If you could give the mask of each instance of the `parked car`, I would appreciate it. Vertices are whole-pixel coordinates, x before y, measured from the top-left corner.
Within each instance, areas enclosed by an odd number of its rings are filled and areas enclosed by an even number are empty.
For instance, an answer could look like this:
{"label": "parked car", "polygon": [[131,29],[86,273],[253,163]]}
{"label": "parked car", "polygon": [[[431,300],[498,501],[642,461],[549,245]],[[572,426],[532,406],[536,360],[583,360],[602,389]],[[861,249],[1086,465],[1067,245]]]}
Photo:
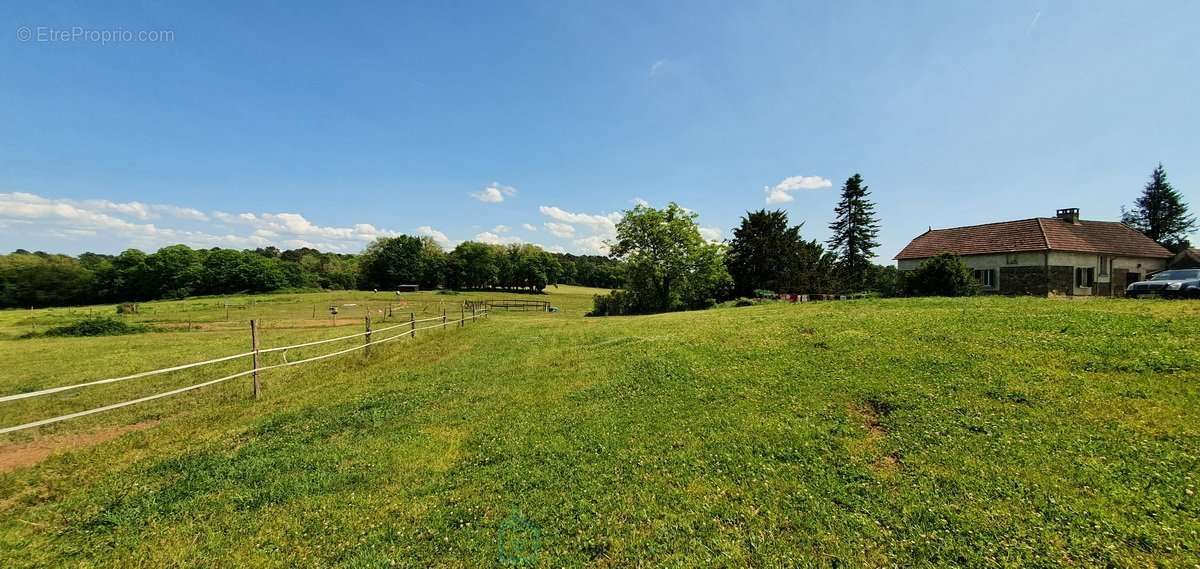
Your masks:
{"label": "parked car", "polygon": [[1200,269],[1181,269],[1163,271],[1155,274],[1147,280],[1133,283],[1126,288],[1126,296],[1133,298],[1144,296],[1159,296],[1163,298],[1181,298],[1200,299]]}

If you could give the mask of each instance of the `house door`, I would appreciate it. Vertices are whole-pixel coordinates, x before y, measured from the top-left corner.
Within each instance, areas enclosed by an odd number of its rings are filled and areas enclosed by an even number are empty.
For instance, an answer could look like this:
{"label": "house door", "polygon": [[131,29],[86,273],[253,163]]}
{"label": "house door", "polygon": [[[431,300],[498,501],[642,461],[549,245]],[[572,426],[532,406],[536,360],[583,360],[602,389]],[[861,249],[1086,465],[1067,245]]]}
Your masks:
{"label": "house door", "polygon": [[[1119,292],[1114,291],[1115,295],[1120,296],[1125,296],[1125,290],[1129,285],[1133,283],[1141,280],[1141,273],[1127,272],[1125,274],[1124,283]],[[1115,282],[1121,282],[1119,281],[1114,281]]]}

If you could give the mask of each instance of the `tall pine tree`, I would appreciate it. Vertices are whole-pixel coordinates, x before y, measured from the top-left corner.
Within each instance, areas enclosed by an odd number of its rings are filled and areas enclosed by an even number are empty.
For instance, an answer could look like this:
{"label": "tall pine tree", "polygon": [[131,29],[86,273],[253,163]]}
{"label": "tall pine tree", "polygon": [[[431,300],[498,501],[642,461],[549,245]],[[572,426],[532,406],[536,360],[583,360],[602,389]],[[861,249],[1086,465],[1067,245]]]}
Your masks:
{"label": "tall pine tree", "polygon": [[1188,232],[1196,228],[1196,218],[1188,214],[1188,208],[1179,192],[1175,190],[1167,180],[1164,168],[1161,163],[1153,171],[1151,179],[1144,188],[1143,193],[1136,201],[1133,211],[1123,211],[1122,222],[1136,229],[1170,250],[1177,252],[1190,246],[1186,237]]}
{"label": "tall pine tree", "polygon": [[866,276],[870,268],[874,250],[879,244],[875,239],[878,233],[878,222],[875,216],[873,203],[866,198],[870,195],[859,174],[855,174],[847,180],[842,189],[841,199],[835,210],[836,220],[828,226],[833,235],[827,242],[831,251],[838,255],[837,265],[847,290],[862,290],[865,285]]}

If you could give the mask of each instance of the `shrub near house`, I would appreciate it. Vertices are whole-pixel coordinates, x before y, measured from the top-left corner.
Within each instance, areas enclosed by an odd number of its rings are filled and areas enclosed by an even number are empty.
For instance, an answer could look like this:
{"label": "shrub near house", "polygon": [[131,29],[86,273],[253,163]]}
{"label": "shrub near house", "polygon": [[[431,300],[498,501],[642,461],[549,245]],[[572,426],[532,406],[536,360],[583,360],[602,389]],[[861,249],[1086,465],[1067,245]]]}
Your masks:
{"label": "shrub near house", "polygon": [[905,294],[911,296],[968,296],[978,294],[980,286],[969,267],[958,257],[949,253],[942,253],[921,263],[917,269],[903,273],[902,288]]}

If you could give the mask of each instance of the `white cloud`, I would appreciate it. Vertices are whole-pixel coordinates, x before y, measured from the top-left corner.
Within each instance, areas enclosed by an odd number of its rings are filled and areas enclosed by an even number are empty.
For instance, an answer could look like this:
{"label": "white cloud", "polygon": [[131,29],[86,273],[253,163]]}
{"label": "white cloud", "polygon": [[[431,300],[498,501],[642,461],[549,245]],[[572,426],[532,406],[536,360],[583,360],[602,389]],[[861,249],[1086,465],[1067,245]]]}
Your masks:
{"label": "white cloud", "polygon": [[458,242],[450,239],[446,234],[433,228],[430,226],[419,226],[416,231],[419,235],[432,237],[435,242],[443,248],[450,249],[457,246]]}
{"label": "white cloud", "polygon": [[[608,254],[609,248],[606,242],[616,238],[616,224],[620,221],[622,214],[618,212],[599,214],[591,214],[571,212],[552,206],[540,206],[539,211],[553,221],[543,223],[552,234],[557,230],[565,235],[556,235],[565,239],[566,227],[570,227],[573,237],[572,244],[579,250],[586,253],[599,254]],[[586,231],[586,235],[579,235],[578,228],[582,228]]]}
{"label": "white cloud", "polygon": [[[82,200],[58,199],[53,203],[67,204],[85,210],[105,212],[141,220],[150,220],[159,219],[163,216],[200,221],[206,221],[210,218],[203,212],[192,208],[161,204],[146,204],[138,201],[126,202],[114,202],[109,200],[95,199]],[[44,201],[51,201],[32,194],[23,194],[18,192],[13,195],[33,196]]]}
{"label": "white cloud", "polygon": [[609,237],[616,236],[616,224],[623,216],[618,212],[603,214],[595,214],[573,213],[554,206],[542,206],[538,209],[542,214],[556,221],[586,227],[594,233]]}
{"label": "white cloud", "polygon": [[213,212],[213,217],[220,221],[228,223],[247,223],[256,221],[257,217],[251,213],[233,214],[220,211]]}
{"label": "white cloud", "polygon": [[657,75],[663,68],[667,63],[666,59],[660,59],[653,62],[649,69],[649,76],[653,77]]}
{"label": "white cloud", "polygon": [[185,219],[197,221],[209,221],[209,216],[203,212],[192,208],[182,207],[177,206],[156,204],[150,206],[152,211],[163,213],[167,215],[181,219]]}
{"label": "white cloud", "polygon": [[721,229],[716,227],[700,227],[699,232],[706,241],[713,242],[717,242],[721,241],[723,237],[723,233]]}
{"label": "white cloud", "polygon": [[599,236],[590,236],[584,238],[575,240],[574,243],[582,252],[590,254],[608,255],[611,247],[606,243],[605,239]]}
{"label": "white cloud", "polygon": [[[371,224],[361,223],[346,227],[317,226],[298,213],[239,213],[213,212],[209,214],[191,208],[169,205],[134,202],[121,203],[104,200],[47,199],[34,193],[0,193],[0,222],[4,228],[11,223],[22,223],[36,231],[42,230],[48,236],[65,239],[101,236],[116,239],[132,246],[149,248],[178,243],[196,246],[213,246],[249,248],[280,244],[298,243],[317,244],[323,251],[356,252],[367,242],[379,237],[397,236],[398,232],[378,228]],[[210,233],[202,230],[167,226],[144,222],[164,216],[193,223],[216,220],[219,228],[229,230],[223,233]],[[238,233],[238,228],[248,233]]]}
{"label": "white cloud", "polygon": [[538,228],[534,225],[530,223],[523,223],[522,226],[525,230],[536,232]]}
{"label": "white cloud", "polygon": [[25,225],[27,234],[42,229],[48,236],[66,239],[102,235],[120,238],[135,246],[152,247],[176,243],[185,243],[198,246],[257,247],[269,245],[271,241],[259,235],[241,236],[231,234],[219,235],[196,231],[162,227],[149,223],[141,223],[119,218],[105,211],[114,212],[140,219],[148,210],[136,207],[114,207],[114,205],[129,205],[102,201],[78,202],[71,200],[52,200],[33,194],[17,193],[0,193],[0,218],[21,222],[35,221]]}
{"label": "white cloud", "polygon": [[381,237],[391,237],[400,236],[399,232],[379,229],[372,225],[362,223],[347,227],[333,227],[316,225],[299,213],[265,213],[257,214],[251,213],[231,214],[223,212],[214,212],[213,216],[219,221],[230,224],[250,227],[256,230],[266,230],[276,234],[310,238],[319,238],[329,240],[335,240],[369,242]]}
{"label": "white cloud", "polygon": [[502,245],[522,243],[523,241],[520,237],[514,236],[502,236],[492,232],[485,231],[476,235],[473,240],[478,242],[490,244],[498,244]]}
{"label": "white cloud", "polygon": [[511,231],[511,228],[509,226],[501,224],[494,227],[492,231],[496,233],[506,233]]}
{"label": "white cloud", "polygon": [[516,188],[509,186],[502,185],[497,182],[493,182],[479,192],[471,193],[470,195],[481,202],[490,203],[496,203],[503,202],[506,197],[514,196],[517,192]]}
{"label": "white cloud", "polygon": [[642,198],[638,197],[634,197],[631,201],[634,205],[640,206],[649,207],[649,202]]}
{"label": "white cloud", "polygon": [[575,235],[576,231],[574,226],[568,224],[556,222],[545,222],[544,225],[551,234],[557,237],[568,239],[573,238]]}
{"label": "white cloud", "polygon": [[146,220],[156,217],[148,205],[137,202],[126,202],[122,203],[105,200],[85,200],[81,201],[67,200],[57,200],[63,203],[71,203],[87,209],[101,210],[136,218],[140,220]]}
{"label": "white cloud", "polygon": [[790,202],[795,200],[791,193],[800,190],[812,190],[832,187],[832,181],[819,176],[792,176],[785,179],[778,184],[764,187],[764,191],[767,195],[766,203],[773,204]]}

